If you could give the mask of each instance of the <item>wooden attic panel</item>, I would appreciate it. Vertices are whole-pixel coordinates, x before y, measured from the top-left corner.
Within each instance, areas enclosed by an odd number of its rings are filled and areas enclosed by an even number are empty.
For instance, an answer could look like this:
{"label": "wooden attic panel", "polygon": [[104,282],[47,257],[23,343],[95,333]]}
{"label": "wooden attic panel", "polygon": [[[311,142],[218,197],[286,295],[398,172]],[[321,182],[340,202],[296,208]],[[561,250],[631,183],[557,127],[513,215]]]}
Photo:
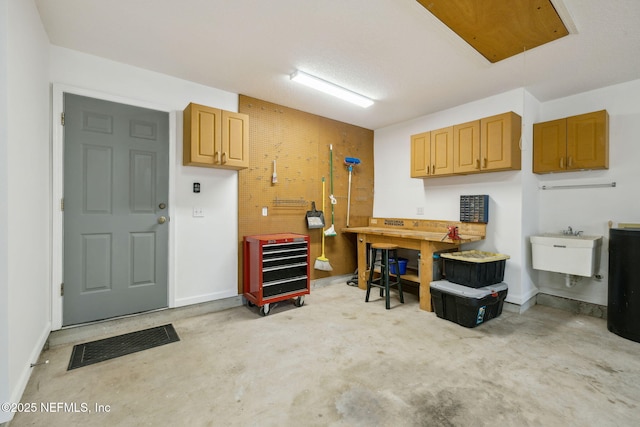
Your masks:
{"label": "wooden attic panel", "polygon": [[424,7],[491,62],[494,63],[565,36],[569,33],[550,0],[416,0]]}

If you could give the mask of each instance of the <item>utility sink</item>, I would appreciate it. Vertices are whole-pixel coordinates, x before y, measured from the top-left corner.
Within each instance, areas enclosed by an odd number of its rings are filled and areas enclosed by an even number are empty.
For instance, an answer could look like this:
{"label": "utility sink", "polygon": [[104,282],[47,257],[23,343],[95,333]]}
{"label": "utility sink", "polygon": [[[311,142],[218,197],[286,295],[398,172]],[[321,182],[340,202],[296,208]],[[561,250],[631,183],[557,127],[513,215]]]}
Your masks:
{"label": "utility sink", "polygon": [[580,276],[590,277],[594,275],[599,261],[598,256],[603,237],[594,235],[568,235],[560,233],[547,233],[538,235],[531,236],[533,269],[542,270]]}

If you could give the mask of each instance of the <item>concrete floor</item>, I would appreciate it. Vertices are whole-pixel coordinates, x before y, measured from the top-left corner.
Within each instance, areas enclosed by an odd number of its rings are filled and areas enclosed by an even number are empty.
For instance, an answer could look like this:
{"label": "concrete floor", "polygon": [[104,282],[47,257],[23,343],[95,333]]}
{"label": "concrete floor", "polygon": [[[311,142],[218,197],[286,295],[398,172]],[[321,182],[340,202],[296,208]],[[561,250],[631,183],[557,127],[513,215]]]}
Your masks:
{"label": "concrete floor", "polygon": [[[375,292],[372,302],[364,303],[364,291],[341,283],[313,289],[302,308],[283,302],[266,317],[260,317],[255,309],[243,307],[172,321],[182,341],[67,372],[72,345],[54,346],[40,356],[51,363],[36,367],[22,399],[22,403],[59,402],[74,405],[82,412],[84,403],[89,412],[25,413],[17,413],[9,427],[36,426],[138,426],[143,425],[246,426],[638,426],[640,414],[640,344],[619,337],[607,331],[604,320],[537,305],[523,314],[508,313],[470,330],[418,309],[417,298],[405,293],[405,305],[392,298],[392,309],[387,311]],[[141,329],[140,320],[132,319],[126,332]],[[96,405],[108,408],[109,412],[96,413]]]}

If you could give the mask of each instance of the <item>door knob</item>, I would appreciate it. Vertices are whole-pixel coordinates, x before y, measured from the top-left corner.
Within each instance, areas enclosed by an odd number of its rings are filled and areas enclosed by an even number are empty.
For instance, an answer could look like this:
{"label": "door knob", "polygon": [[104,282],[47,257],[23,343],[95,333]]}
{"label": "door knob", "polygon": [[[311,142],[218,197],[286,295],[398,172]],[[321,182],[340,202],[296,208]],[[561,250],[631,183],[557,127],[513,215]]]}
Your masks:
{"label": "door knob", "polygon": [[167,220],[168,219],[164,216],[160,216],[157,220],[158,224],[164,224]]}

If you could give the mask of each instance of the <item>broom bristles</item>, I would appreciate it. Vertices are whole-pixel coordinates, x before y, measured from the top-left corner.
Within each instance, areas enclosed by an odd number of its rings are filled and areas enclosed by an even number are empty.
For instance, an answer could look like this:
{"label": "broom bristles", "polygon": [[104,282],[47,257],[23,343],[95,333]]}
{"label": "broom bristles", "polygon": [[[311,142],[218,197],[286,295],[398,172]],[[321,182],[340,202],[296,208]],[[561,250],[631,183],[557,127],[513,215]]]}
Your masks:
{"label": "broom bristles", "polygon": [[328,229],[324,231],[324,235],[328,237],[333,237],[337,235],[334,228],[334,225],[331,225]]}
{"label": "broom bristles", "polygon": [[318,257],[315,261],[315,263],[314,268],[318,270],[327,271],[332,271],[333,269],[328,259],[324,257]]}

